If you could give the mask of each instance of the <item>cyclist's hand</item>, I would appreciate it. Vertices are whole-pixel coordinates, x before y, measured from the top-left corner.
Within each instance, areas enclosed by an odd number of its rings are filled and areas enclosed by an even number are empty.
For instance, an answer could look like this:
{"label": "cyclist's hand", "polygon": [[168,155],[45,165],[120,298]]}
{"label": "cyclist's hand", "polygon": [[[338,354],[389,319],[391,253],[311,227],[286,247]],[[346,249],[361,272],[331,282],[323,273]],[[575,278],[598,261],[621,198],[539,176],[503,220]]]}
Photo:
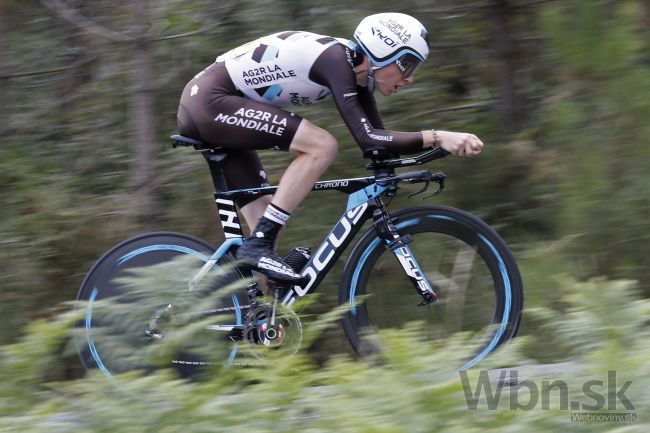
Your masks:
{"label": "cyclist's hand", "polygon": [[438,137],[440,146],[441,147],[454,155],[461,156],[466,156],[470,157],[478,154],[482,151],[484,144],[476,135],[468,133],[436,130],[436,133]]}

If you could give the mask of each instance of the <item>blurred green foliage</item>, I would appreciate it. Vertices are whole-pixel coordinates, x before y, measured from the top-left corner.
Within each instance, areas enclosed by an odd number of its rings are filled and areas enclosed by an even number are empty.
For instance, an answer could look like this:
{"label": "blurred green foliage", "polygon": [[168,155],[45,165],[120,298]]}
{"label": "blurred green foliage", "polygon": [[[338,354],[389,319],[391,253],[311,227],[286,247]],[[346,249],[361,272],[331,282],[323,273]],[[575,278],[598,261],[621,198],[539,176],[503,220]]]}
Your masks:
{"label": "blurred green foliage", "polygon": [[[376,362],[366,363],[343,356],[333,357],[320,369],[305,355],[277,359],[265,367],[215,370],[201,381],[182,381],[166,370],[143,376],[128,373],[120,377],[119,391],[99,372],[74,381],[56,381],[56,372],[65,368],[62,358],[69,350],[70,329],[75,317],[67,313],[31,324],[25,336],[0,350],[0,404],[4,415],[0,420],[0,431],[106,432],[118,430],[128,432],[156,431],[219,432],[223,431],[296,432],[315,431],[372,432],[501,431],[505,429],[533,431],[647,431],[649,426],[645,416],[650,405],[649,367],[646,361],[650,348],[647,324],[650,317],[650,301],[640,298],[631,281],[595,279],[580,283],[566,276],[558,279],[562,295],[562,308],[530,311],[543,333],[516,340],[484,362],[481,368],[518,368],[518,377],[536,382],[562,380],[568,385],[570,401],[594,404],[583,392],[582,384],[589,380],[607,380],[608,370],[616,371],[617,391],[625,381],[632,381],[624,394],[635,407],[633,411],[618,408],[617,412],[637,413],[639,422],[626,424],[572,422],[569,411],[560,409],[559,392],[551,393],[547,409],[539,405],[530,410],[509,410],[510,400],[516,397],[521,404],[529,401],[528,389],[520,387],[512,393],[507,384],[502,392],[498,410],[489,410],[482,396],[476,410],[469,410],[457,368],[465,338],[461,333],[443,343],[434,351],[419,343],[419,330],[385,331],[386,351]],[[570,348],[558,358],[571,360],[552,368],[536,369],[530,355],[536,356],[552,346]],[[474,387],[481,371],[469,371],[469,383]],[[331,317],[323,317],[312,325],[326,327]],[[608,304],[616,307],[613,313]]]}

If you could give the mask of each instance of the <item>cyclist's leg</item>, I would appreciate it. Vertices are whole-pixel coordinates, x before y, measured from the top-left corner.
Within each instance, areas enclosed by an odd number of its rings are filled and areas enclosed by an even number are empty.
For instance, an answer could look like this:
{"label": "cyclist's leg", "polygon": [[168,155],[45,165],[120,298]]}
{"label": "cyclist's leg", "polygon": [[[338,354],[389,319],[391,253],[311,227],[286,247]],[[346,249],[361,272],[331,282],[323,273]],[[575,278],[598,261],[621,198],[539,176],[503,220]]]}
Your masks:
{"label": "cyclist's leg", "polygon": [[[317,127],[307,120],[303,120],[290,147],[290,151],[297,155],[283,175],[279,187],[280,195],[270,196],[263,196],[241,208],[242,213],[250,228],[258,226],[258,222],[263,215],[272,201],[282,209],[293,211],[309,192],[315,182],[327,168],[335,156],[337,148],[335,139],[327,132]],[[277,237],[276,235],[274,246],[277,246]],[[258,231],[258,227],[252,232]]]}
{"label": "cyclist's leg", "polygon": [[302,201],[313,187],[314,184],[331,163],[336,154],[337,146],[336,140],[328,133],[322,129],[317,127],[307,120],[302,120],[294,136],[289,149],[296,157],[285,171],[281,180],[277,191],[252,233],[251,237],[238,251],[237,257],[252,263],[256,263],[259,268],[266,269],[262,265],[270,266],[276,275],[266,274],[275,279],[297,281],[302,278],[275,253],[275,244],[279,231],[283,228],[291,213]]}
{"label": "cyclist's leg", "polygon": [[[336,142],[328,133],[305,121],[294,113],[260,102],[244,98],[234,87],[222,65],[217,65],[196,80],[201,81],[210,76],[210,86],[206,89],[203,83],[188,83],[181,98],[181,106],[184,110],[179,110],[179,127],[189,123],[180,121],[182,116],[190,116],[199,138],[212,144],[235,150],[270,149],[289,150],[297,155],[280,183],[280,194],[277,201],[269,204],[253,232],[254,236],[238,250],[238,257],[259,270],[276,279],[298,281],[302,279],[275,254],[274,246],[277,235],[293,210],[304,198],[320,175],[324,172],[336,153]],[[255,207],[247,220],[256,217]]]}
{"label": "cyclist's leg", "polygon": [[291,212],[302,202],[312,188],[314,184],[329,166],[337,153],[337,143],[334,137],[326,131],[303,119],[289,148],[290,152],[294,153],[296,157],[285,171],[280,182],[278,190],[274,196],[263,196],[240,208],[250,228],[255,226],[268,206],[272,202],[281,208]]}
{"label": "cyclist's leg", "polygon": [[[237,203],[240,207],[243,216],[250,228],[254,228],[271,202],[291,213],[310,191],[314,184],[332,162],[337,153],[337,144],[335,139],[326,131],[303,119],[288,149],[297,156],[285,171],[280,182],[278,191],[275,196],[267,195],[255,199]],[[230,189],[251,188],[265,185],[265,175],[260,175],[263,171],[262,165],[255,151],[244,151],[242,152],[233,152],[226,160],[224,167],[224,174]]]}
{"label": "cyclist's leg", "polygon": [[273,195],[265,195],[254,200],[245,205],[240,207],[241,212],[251,231],[257,224],[267,208],[273,199]]}
{"label": "cyclist's leg", "polygon": [[280,182],[279,187],[273,199],[272,203],[289,212],[293,211],[305,198],[315,183],[331,164],[337,153],[337,141],[330,133],[308,121],[303,119],[288,150],[297,156],[285,171]]}

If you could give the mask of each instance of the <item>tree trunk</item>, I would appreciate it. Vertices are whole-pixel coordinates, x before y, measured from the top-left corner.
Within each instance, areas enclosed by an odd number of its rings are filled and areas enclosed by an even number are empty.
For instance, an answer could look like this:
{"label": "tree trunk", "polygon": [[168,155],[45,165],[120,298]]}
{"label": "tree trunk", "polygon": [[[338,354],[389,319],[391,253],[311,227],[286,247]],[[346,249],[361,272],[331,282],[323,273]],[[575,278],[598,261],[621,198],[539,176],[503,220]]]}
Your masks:
{"label": "tree trunk", "polygon": [[8,58],[9,49],[6,35],[8,34],[8,19],[7,17],[8,9],[4,2],[0,1],[0,133],[3,133],[9,127],[8,111],[6,107],[8,104],[7,100],[8,96],[7,94],[8,78],[2,78],[8,71],[3,59]]}
{"label": "tree trunk", "polygon": [[519,131],[521,126],[520,105],[518,99],[515,77],[516,70],[515,57],[515,43],[510,26],[510,18],[513,11],[509,0],[492,0],[491,5],[488,10],[489,18],[492,24],[493,34],[493,48],[496,59],[495,75],[500,91],[500,109],[504,130],[511,134]]}
{"label": "tree trunk", "polygon": [[133,215],[142,223],[147,223],[152,221],[158,213],[158,201],[153,189],[155,149],[155,137],[152,88],[153,69],[150,42],[147,38],[147,32],[149,25],[149,7],[148,0],[133,0],[132,4],[134,17],[135,31],[135,40],[132,54],[133,64],[130,71],[132,82],[131,105],[131,115],[134,153],[130,173],[132,184],[135,189],[132,204]]}

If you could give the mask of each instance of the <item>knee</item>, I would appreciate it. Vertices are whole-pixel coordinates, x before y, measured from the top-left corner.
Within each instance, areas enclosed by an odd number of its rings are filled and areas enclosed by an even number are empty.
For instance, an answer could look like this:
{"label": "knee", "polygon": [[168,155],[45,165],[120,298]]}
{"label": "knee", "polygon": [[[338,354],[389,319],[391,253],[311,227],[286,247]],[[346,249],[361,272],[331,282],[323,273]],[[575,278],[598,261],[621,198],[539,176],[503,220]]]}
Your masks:
{"label": "knee", "polygon": [[290,149],[293,153],[305,155],[311,159],[320,166],[327,167],[334,159],[337,153],[338,148],[338,144],[336,140],[330,133],[306,120],[303,120],[291,144]]}
{"label": "knee", "polygon": [[334,160],[337,154],[338,150],[338,144],[336,139],[328,132],[322,129],[319,129],[319,133],[314,137],[315,141],[315,156],[324,163],[328,165]]}

